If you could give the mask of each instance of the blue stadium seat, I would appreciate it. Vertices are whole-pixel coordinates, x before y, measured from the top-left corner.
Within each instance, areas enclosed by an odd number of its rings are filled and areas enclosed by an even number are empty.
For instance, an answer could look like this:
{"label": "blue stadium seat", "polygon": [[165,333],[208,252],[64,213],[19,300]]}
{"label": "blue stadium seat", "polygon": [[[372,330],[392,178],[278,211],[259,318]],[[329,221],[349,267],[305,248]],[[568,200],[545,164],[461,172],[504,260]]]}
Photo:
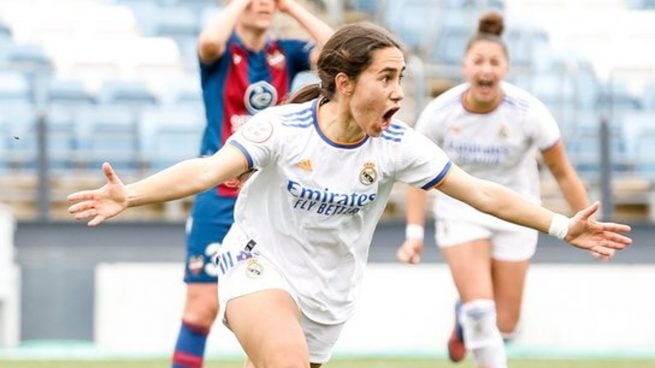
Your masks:
{"label": "blue stadium seat", "polygon": [[648,126],[641,130],[636,143],[635,162],[635,173],[641,177],[647,178],[651,180],[655,180],[655,126]]}
{"label": "blue stadium seat", "polygon": [[549,47],[549,38],[547,33],[543,30],[527,26],[521,26],[515,27],[508,25],[509,30],[504,37],[507,44],[511,65],[524,66],[531,66]]}
{"label": "blue stadium seat", "polygon": [[157,104],[158,102],[156,97],[153,92],[149,89],[143,81],[137,80],[128,81],[120,80],[110,80],[103,83],[98,95],[99,102],[102,104],[119,104],[136,108]]}
{"label": "blue stadium seat", "polygon": [[598,100],[598,107],[604,110],[611,120],[611,124],[615,125],[622,120],[623,115],[641,110],[641,101],[634,96],[629,90],[625,84],[615,82],[601,85]]}
{"label": "blue stadium seat", "polygon": [[159,170],[179,161],[198,156],[201,138],[205,123],[205,115],[193,108],[186,109],[174,106],[152,108],[144,110],[139,123],[140,137],[140,143],[143,159],[151,170]]}
{"label": "blue stadium seat", "polygon": [[572,76],[576,93],[575,94],[576,107],[579,109],[595,109],[597,106],[600,91],[601,83],[591,63],[587,61],[579,60],[577,67]]}
{"label": "blue stadium seat", "polygon": [[470,27],[457,25],[453,26],[443,25],[439,32],[435,43],[430,55],[430,59],[432,62],[441,63],[449,65],[459,65],[464,57],[466,46],[472,34]]}
{"label": "blue stadium seat", "polygon": [[33,100],[33,95],[28,78],[21,72],[9,70],[0,71],[0,106],[17,104],[30,104]]}
{"label": "blue stadium seat", "polygon": [[6,61],[9,67],[20,70],[27,73],[50,73],[53,69],[53,63],[41,45],[35,44],[10,44],[5,52],[6,56]]}
{"label": "blue stadium seat", "polygon": [[77,117],[76,119],[77,110],[73,107],[66,105],[50,105],[46,116],[47,136],[48,159],[51,169],[55,171],[66,171],[74,168],[78,160],[79,146],[78,142]]}
{"label": "blue stadium seat", "polygon": [[32,170],[36,168],[37,146],[36,121],[35,109],[32,105],[24,104],[17,104],[3,106],[0,116],[1,124],[8,135],[4,137],[7,150],[7,154],[3,159],[8,165],[15,169],[24,170]]}
{"label": "blue stadium seat", "polygon": [[65,79],[55,78],[49,82],[47,94],[47,101],[49,104],[66,105],[84,105],[95,104],[96,100],[92,93],[87,89],[82,81],[78,79]]}
{"label": "blue stadium seat", "polygon": [[439,13],[440,0],[397,0],[388,2],[385,11],[385,22],[389,29],[394,33],[408,46],[415,50],[415,51],[427,44],[436,31],[439,22],[423,22],[417,20],[429,18],[433,15],[438,17]]}
{"label": "blue stadium seat", "polygon": [[[580,175],[588,179],[597,178],[600,174],[600,151],[601,147],[600,132],[600,123],[594,127],[590,126],[580,126],[572,132],[566,141],[566,145],[567,151],[572,163]],[[622,173],[628,171],[629,157],[626,153],[626,141],[622,130],[616,126],[610,126],[609,139],[610,137],[610,151],[612,163],[611,167],[613,172],[618,173]]]}
{"label": "blue stadium seat", "polygon": [[655,110],[655,83],[650,83],[645,86],[643,91],[641,100],[642,108],[650,111]]}
{"label": "blue stadium seat", "polygon": [[291,87],[291,91],[292,93],[296,91],[302,87],[309,84],[316,83],[320,81],[316,73],[311,71],[305,71],[307,72],[302,72],[296,75],[292,82]]}
{"label": "blue stadium seat", "polygon": [[575,90],[573,82],[570,76],[566,72],[555,73],[551,72],[537,72],[531,75],[532,79],[530,90],[534,95],[551,109],[556,110],[560,110],[574,106],[575,98]]}
{"label": "blue stadium seat", "polygon": [[159,7],[155,13],[150,15],[153,19],[152,29],[153,35],[171,37],[175,39],[178,37],[188,37],[186,36],[196,37],[200,30],[200,25],[198,21],[191,10],[183,6],[173,6],[169,7]]}
{"label": "blue stadium seat", "polygon": [[199,110],[204,115],[204,105],[198,72],[190,74],[185,74],[181,79],[174,79],[167,83],[161,98],[161,104],[164,105],[177,106],[183,108],[191,108]]}
{"label": "blue stadium seat", "polygon": [[378,0],[353,0],[348,2],[352,10],[363,12],[372,16],[375,16],[379,10],[381,6],[382,1]]}
{"label": "blue stadium seat", "polygon": [[117,168],[125,170],[137,170],[140,166],[140,161],[138,145],[138,135],[136,113],[127,106],[113,104],[81,109],[76,116],[77,143],[79,141],[79,148],[77,157],[80,161],[79,165],[86,168],[98,168],[103,161],[109,161]]}
{"label": "blue stadium seat", "polygon": [[0,45],[6,45],[13,42],[13,33],[10,27],[6,24],[0,20]]}

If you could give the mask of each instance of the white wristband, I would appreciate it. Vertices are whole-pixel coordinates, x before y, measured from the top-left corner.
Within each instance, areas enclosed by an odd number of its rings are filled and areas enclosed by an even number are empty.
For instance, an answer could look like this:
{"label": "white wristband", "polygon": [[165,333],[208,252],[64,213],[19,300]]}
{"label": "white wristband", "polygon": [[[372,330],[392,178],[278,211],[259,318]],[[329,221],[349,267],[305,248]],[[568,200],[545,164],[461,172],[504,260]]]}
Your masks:
{"label": "white wristband", "polygon": [[570,219],[563,215],[555,213],[551,219],[551,223],[549,227],[548,234],[562,240],[565,238],[568,232],[569,228]]}
{"label": "white wristband", "polygon": [[424,227],[420,225],[416,224],[408,224],[406,227],[406,239],[417,240],[422,241],[424,238]]}

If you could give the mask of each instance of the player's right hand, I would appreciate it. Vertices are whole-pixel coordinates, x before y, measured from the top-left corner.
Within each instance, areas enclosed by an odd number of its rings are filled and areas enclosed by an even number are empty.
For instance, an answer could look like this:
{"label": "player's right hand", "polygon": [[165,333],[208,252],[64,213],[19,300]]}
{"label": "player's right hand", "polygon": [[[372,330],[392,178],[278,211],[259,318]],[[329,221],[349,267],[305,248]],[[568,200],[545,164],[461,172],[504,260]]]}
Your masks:
{"label": "player's right hand", "polygon": [[105,162],[102,167],[103,171],[107,180],[106,184],[100,188],[93,190],[88,190],[76,192],[67,197],[68,201],[74,203],[68,209],[69,213],[77,220],[83,220],[90,219],[87,226],[95,226],[108,219],[115,216],[127,208],[128,204],[127,194],[125,186],[116,174],[110,164]]}
{"label": "player's right hand", "polygon": [[417,264],[420,262],[423,249],[423,241],[414,239],[407,239],[398,249],[396,253],[397,259],[401,262],[411,264]]}

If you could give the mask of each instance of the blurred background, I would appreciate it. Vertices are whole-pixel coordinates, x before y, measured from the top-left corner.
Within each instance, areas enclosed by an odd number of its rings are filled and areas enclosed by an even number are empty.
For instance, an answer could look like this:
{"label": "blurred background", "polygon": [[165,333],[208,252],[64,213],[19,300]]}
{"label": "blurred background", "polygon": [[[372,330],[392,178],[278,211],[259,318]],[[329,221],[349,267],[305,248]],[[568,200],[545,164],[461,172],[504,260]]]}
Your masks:
{"label": "blurred background", "polygon": [[[192,199],[134,209],[95,230],[70,220],[65,199],[70,192],[102,185],[101,162],[110,161],[126,183],[186,158],[197,156],[204,120],[195,40],[203,25],[221,8],[219,0],[0,0],[0,357],[47,354],[170,354],[181,308],[185,218]],[[509,80],[535,94],[549,107],[558,121],[572,162],[584,180],[592,198],[602,200],[602,218],[633,224],[635,244],[606,265],[547,237],[541,239],[525,307],[525,333],[517,338],[515,352],[655,356],[655,301],[651,295],[655,269],[655,125],[655,0],[309,0],[301,2],[334,26],[366,19],[392,30],[407,47],[406,100],[399,116],[411,124],[430,99],[461,82],[460,61],[480,13],[491,8],[504,13],[511,68]],[[433,247],[427,250],[425,265],[411,268],[394,264],[394,252],[404,236],[403,187],[396,187],[371,248],[370,285],[357,317],[346,331],[338,352],[350,353],[444,354],[443,344],[452,324],[451,307],[455,295],[441,258]],[[389,329],[394,332],[373,344],[362,344],[379,320],[418,303],[426,312]],[[569,211],[552,178],[544,174],[542,189],[545,206],[565,213]],[[279,34],[307,37],[294,21],[280,14],[276,22]],[[215,343],[215,354],[239,354],[235,342]],[[293,86],[313,80],[311,75],[302,75]],[[222,331],[215,340],[230,340],[229,333]],[[570,333],[570,325],[578,325],[583,334]],[[402,294],[409,283],[417,292]],[[403,275],[387,280],[388,273]]]}

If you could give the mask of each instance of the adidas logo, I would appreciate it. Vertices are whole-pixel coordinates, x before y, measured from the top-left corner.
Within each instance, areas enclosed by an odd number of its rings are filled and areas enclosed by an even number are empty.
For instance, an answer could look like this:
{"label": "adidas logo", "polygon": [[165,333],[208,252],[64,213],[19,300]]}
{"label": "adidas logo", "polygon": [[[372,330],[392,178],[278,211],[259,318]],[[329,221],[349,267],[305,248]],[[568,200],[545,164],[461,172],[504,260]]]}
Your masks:
{"label": "adidas logo", "polygon": [[297,167],[302,169],[306,171],[311,171],[313,170],[311,161],[309,160],[302,160],[296,164]]}

